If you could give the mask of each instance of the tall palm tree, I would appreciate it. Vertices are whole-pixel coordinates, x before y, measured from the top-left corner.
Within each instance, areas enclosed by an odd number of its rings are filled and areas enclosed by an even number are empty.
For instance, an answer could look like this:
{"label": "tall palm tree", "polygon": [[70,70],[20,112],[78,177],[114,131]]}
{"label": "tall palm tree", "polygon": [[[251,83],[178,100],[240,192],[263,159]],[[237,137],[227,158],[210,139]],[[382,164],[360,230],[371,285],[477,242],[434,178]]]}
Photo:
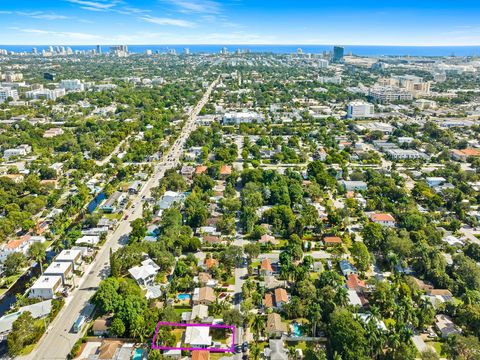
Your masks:
{"label": "tall palm tree", "polygon": [[258,342],[260,337],[263,333],[265,328],[265,321],[262,315],[256,315],[253,319],[252,324],[251,326],[254,333],[254,339],[257,344]]}
{"label": "tall palm tree", "polygon": [[41,274],[43,274],[43,261],[45,260],[46,256],[46,249],[44,244],[39,242],[34,242],[29,249],[28,253],[30,257],[40,264]]}

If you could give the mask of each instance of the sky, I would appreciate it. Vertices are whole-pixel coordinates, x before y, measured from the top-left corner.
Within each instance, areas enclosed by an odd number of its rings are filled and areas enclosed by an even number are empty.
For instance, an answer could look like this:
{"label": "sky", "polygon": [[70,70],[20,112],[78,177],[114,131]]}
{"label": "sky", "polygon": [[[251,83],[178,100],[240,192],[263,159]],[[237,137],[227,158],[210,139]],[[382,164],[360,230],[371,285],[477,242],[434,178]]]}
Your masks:
{"label": "sky", "polygon": [[249,44],[360,45],[425,46],[480,45],[480,1],[404,0],[397,2],[385,0],[350,1],[334,0],[221,0],[0,0],[0,45],[89,45],[126,44],[131,45],[162,44]]}

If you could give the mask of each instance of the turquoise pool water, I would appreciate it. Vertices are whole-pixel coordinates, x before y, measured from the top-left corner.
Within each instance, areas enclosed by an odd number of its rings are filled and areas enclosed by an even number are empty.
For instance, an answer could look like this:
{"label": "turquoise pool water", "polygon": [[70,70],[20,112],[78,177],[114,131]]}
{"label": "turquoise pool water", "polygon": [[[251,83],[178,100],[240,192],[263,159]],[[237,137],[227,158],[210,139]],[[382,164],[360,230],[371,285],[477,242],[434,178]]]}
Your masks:
{"label": "turquoise pool water", "polygon": [[177,297],[179,300],[184,301],[190,300],[191,296],[190,294],[178,294]]}
{"label": "turquoise pool water", "polygon": [[132,360],[142,360],[143,358],[143,354],[144,350],[142,349],[136,349],[132,358]]}
{"label": "turquoise pool water", "polygon": [[303,334],[302,333],[300,327],[297,323],[294,323],[293,326],[293,332],[294,336],[299,337]]}

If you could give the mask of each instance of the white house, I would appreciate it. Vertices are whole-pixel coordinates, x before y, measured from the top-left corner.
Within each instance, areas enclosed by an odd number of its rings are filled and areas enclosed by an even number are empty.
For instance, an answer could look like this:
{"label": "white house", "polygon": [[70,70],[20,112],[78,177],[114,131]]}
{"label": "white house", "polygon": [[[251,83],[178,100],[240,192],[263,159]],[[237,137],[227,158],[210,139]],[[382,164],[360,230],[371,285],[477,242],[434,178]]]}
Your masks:
{"label": "white house", "polygon": [[73,267],[72,263],[68,262],[59,262],[53,261],[44,272],[44,276],[60,276],[62,279],[62,283],[64,286],[67,282],[67,280],[71,279],[71,278],[73,274]]}
{"label": "white house", "polygon": [[72,264],[72,269],[75,271],[76,268],[81,265],[82,259],[82,251],[78,249],[69,249],[67,250],[63,250],[59,253],[55,259],[56,262],[68,262]]}
{"label": "white house", "polygon": [[212,342],[212,338],[209,333],[210,329],[209,327],[199,326],[186,326],[185,337],[184,342],[192,347],[205,348],[211,346]]}
{"label": "white house", "polygon": [[54,298],[55,294],[59,291],[62,284],[62,277],[58,276],[48,276],[44,275],[40,276],[30,289],[29,294],[29,298],[35,298],[50,299]]}
{"label": "white house", "polygon": [[130,274],[135,280],[139,285],[149,285],[153,284],[154,279],[157,274],[160,267],[156,264],[151,259],[147,259],[141,262],[142,266],[136,266],[128,270]]}

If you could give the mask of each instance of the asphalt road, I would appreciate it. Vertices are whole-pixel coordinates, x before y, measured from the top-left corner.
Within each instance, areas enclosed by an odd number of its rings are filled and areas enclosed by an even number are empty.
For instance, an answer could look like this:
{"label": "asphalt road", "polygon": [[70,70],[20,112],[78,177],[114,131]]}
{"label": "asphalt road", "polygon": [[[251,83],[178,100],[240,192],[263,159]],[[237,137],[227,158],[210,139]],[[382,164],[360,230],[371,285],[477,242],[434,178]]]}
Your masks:
{"label": "asphalt road", "polygon": [[38,360],[43,359],[47,360],[66,359],[75,342],[81,337],[81,333],[75,333],[71,332],[72,325],[88,306],[89,299],[93,296],[99,285],[100,281],[109,274],[109,258],[110,248],[114,251],[125,244],[126,238],[131,230],[130,221],[142,216],[142,197],[149,197],[151,188],[157,186],[158,182],[164,175],[166,170],[178,166],[183,147],[190,134],[195,128],[195,119],[208,100],[211,92],[217,83],[217,78],[209,87],[200,101],[191,112],[179,136],[161,162],[157,163],[153,175],[145,184],[133,201],[131,206],[124,215],[128,215],[128,220],[122,219],[115,231],[111,234],[93,262],[88,267],[78,287],[69,296],[64,307],[50,325],[34,350],[27,356],[19,357],[19,359]]}

